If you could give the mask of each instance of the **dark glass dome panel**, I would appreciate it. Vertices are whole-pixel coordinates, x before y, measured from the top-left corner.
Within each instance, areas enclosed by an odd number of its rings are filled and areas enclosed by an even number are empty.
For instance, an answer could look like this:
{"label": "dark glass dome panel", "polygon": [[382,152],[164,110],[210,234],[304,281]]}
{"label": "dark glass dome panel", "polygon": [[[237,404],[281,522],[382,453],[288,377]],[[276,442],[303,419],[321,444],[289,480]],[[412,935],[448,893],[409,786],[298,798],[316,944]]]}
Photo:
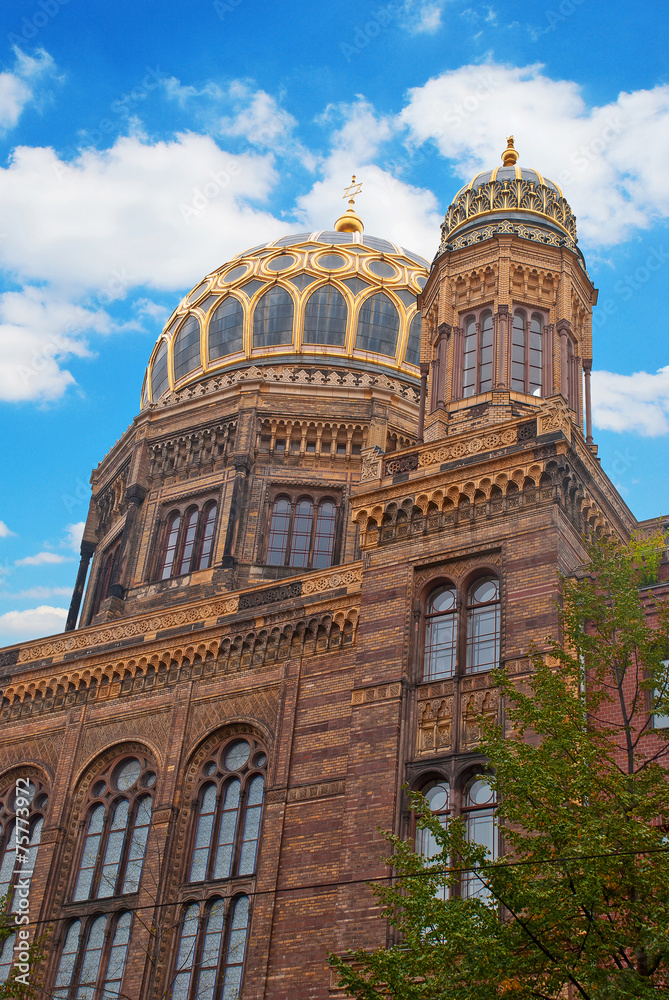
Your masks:
{"label": "dark glass dome panel", "polygon": [[366,246],[385,253],[395,254],[397,251],[395,246],[388,241],[380,238],[369,236],[363,236],[362,242]]}
{"label": "dark glass dome panel", "polygon": [[275,245],[279,247],[284,246],[288,246],[308,241],[312,233],[301,233],[284,237],[276,241]]}
{"label": "dark glass dome panel", "polygon": [[269,261],[266,266],[269,270],[278,272],[289,268],[295,264],[296,257],[290,255],[282,255]]}
{"label": "dark glass dome panel", "polygon": [[384,261],[373,260],[368,265],[369,270],[375,275],[384,279],[397,277],[397,270],[393,266]]}
{"label": "dark glass dome panel", "polygon": [[301,291],[317,280],[314,276],[303,273],[289,279],[293,285],[294,285]]}
{"label": "dark glass dome panel", "polygon": [[348,314],[347,304],[342,294],[333,285],[326,285],[313,292],[307,301],[305,307],[303,342],[311,344],[318,344],[343,347],[345,343]]}
{"label": "dark glass dome panel", "polygon": [[294,307],[292,298],[286,290],[280,287],[272,287],[259,300],[255,307],[253,319],[253,348],[260,348],[292,344],[293,336],[293,329]]}
{"label": "dark glass dome panel", "polygon": [[378,293],[364,300],[359,314],[355,349],[369,351],[391,357],[395,356],[399,331],[399,315],[395,306],[389,298],[383,293]]}
{"label": "dark glass dome panel", "polygon": [[410,308],[416,304],[416,293],[408,289],[398,288],[400,289],[392,289],[395,293],[402,301],[407,308]]}
{"label": "dark glass dome panel", "polygon": [[421,314],[417,313],[413,318],[411,322],[405,355],[405,359],[406,363],[418,366],[420,361],[421,325]]}
{"label": "dark glass dome panel", "polygon": [[243,350],[243,334],[244,312],[241,302],[232,296],[221,303],[212,316],[209,328],[209,359],[213,360]]}
{"label": "dark glass dome panel", "polygon": [[240,287],[250,299],[254,295],[257,290],[263,286],[264,282],[257,279],[253,279]]}
{"label": "dark glass dome panel", "polygon": [[223,279],[226,283],[230,283],[239,279],[247,273],[248,269],[248,265],[238,265],[226,274]]}
{"label": "dark glass dome panel", "polygon": [[176,338],[174,350],[174,376],[176,382],[181,378],[200,365],[200,325],[198,319],[194,316],[189,316],[181,327]]}
{"label": "dark glass dome panel", "polygon": [[370,288],[369,284],[356,276],[351,278],[343,279],[343,283],[347,285],[355,296],[365,289]]}
{"label": "dark glass dome panel", "polygon": [[168,378],[168,357],[167,346],[164,341],[157,354],[152,367],[151,378],[151,389],[153,401],[157,400],[168,387],[169,383]]}

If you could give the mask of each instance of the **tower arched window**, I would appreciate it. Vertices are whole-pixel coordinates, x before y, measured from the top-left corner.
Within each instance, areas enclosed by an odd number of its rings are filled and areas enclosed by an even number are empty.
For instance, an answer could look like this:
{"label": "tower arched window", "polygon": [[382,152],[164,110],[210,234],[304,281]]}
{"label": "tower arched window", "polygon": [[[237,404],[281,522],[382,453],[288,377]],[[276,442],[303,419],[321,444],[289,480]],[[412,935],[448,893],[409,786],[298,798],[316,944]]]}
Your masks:
{"label": "tower arched window", "polygon": [[204,904],[192,903],[184,909],[175,963],[170,1000],[238,1000],[241,994],[250,912],[248,895],[237,895],[228,902],[215,897]]}
{"label": "tower arched window", "polygon": [[334,285],[328,284],[316,290],[310,295],[305,304],[303,342],[307,344],[318,344],[344,347],[345,343],[348,318],[348,307],[343,295]]}
{"label": "tower arched window", "polygon": [[119,570],[121,551],[121,538],[112,543],[102,555],[101,563],[95,588],[92,609],[93,614],[97,613],[101,604],[110,594],[112,585],[117,582]]}
{"label": "tower arched window", "polygon": [[[22,893],[28,892],[37,860],[44,822],[45,811],[48,803],[48,795],[44,784],[35,776],[18,778],[0,792],[0,898],[4,897],[7,911],[18,912],[20,899],[15,893],[20,878]],[[17,839],[20,849],[17,856]]]}
{"label": "tower arched window", "polygon": [[228,296],[217,308],[210,319],[209,328],[209,361],[241,351],[243,347],[243,333],[244,315],[242,303],[233,296]]}
{"label": "tower arched window", "polygon": [[500,649],[500,613],[499,582],[496,577],[488,576],[474,582],[470,588],[467,597],[467,645],[466,668],[469,673],[492,669],[498,666]]}
{"label": "tower arched window", "polygon": [[493,387],[493,318],[491,309],[485,309],[475,313],[467,314],[463,321],[464,332],[462,374],[462,396],[467,397],[483,392],[490,391]]}
{"label": "tower arched window", "polygon": [[152,763],[145,757],[128,756],[102,771],[91,787],[90,804],[86,814],[77,871],[72,894],[72,902],[80,902],[90,899],[106,899],[136,892],[139,887],[151,821],[152,799],[156,776]]}
{"label": "tower arched window", "polygon": [[102,914],[72,921],[68,926],[64,936],[54,983],[50,996],[57,1000],[112,1000],[123,995],[121,989],[131,931],[132,915],[128,910],[112,914]]}
{"label": "tower arched window", "polygon": [[253,348],[261,348],[291,344],[293,338],[294,304],[290,293],[280,286],[274,286],[263,294],[256,304],[253,317]]}
{"label": "tower arched window", "polygon": [[515,309],[513,316],[511,374],[511,389],[538,396],[542,395],[543,389],[543,327],[546,320],[542,314],[535,312],[529,314],[523,309]]}
{"label": "tower arched window", "polygon": [[450,584],[440,587],[430,595],[426,609],[424,659],[423,670],[423,680],[431,680],[453,676],[456,671],[457,637],[457,622],[458,616],[456,588]]}
{"label": "tower arched window", "polygon": [[333,560],[337,518],[337,509],[333,500],[328,497],[317,500],[311,497],[294,498],[280,495],[272,505],[266,555],[266,564],[299,568],[324,568],[331,565]]}
{"label": "tower arched window", "polygon": [[198,794],[197,817],[188,880],[191,884],[251,875],[255,871],[261,824],[266,768],[266,753],[256,742],[250,738],[232,740],[203,764],[201,785]]}
{"label": "tower arched window", "polygon": [[194,316],[189,316],[182,325],[176,336],[174,347],[174,377],[176,383],[188,373],[201,365],[200,346],[200,327],[199,320]]}
{"label": "tower arched window", "polygon": [[[485,847],[491,860],[497,857],[498,851],[494,793],[488,781],[481,777],[475,777],[465,788],[462,811],[465,818],[467,840]],[[464,896],[485,899],[489,898],[489,891],[486,887],[483,879],[474,872],[464,874],[462,882],[462,892]]]}
{"label": "tower arched window", "polygon": [[399,330],[399,316],[396,306],[385,293],[379,292],[365,299],[361,305],[358,320],[355,346],[357,350],[367,351],[390,357],[394,357],[396,353]]}
{"label": "tower arched window", "polygon": [[162,546],[158,563],[158,579],[162,580],[207,568],[211,565],[215,529],[218,507],[214,500],[207,502],[200,507],[192,506],[184,510],[171,511],[163,527]]}

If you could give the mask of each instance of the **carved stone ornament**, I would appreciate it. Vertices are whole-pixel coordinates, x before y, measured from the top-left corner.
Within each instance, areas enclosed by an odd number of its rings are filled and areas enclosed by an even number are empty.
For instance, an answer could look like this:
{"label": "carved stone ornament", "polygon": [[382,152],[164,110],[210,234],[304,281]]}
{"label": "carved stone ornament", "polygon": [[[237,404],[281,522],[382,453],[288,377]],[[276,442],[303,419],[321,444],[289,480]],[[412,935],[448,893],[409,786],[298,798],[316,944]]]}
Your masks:
{"label": "carved stone ornament", "polygon": [[567,439],[571,442],[572,422],[572,414],[565,399],[561,396],[552,396],[545,401],[538,416],[538,433],[541,435],[558,431],[562,431]]}

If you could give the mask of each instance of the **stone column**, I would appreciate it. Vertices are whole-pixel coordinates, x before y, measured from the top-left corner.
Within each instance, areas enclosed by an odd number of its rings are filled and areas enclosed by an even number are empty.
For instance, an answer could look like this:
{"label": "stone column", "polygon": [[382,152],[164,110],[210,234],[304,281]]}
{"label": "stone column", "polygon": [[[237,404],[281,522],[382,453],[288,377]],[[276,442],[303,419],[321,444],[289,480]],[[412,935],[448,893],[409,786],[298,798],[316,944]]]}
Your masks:
{"label": "stone column", "polygon": [[429,363],[421,363],[420,366],[421,379],[418,423],[417,440],[418,445],[423,443],[425,413],[427,390],[427,380],[430,368]]}
{"label": "stone column", "polygon": [[90,560],[95,551],[96,545],[94,542],[82,541],[80,550],[81,554],[79,568],[66,622],[65,631],[70,631],[75,629],[80,607]]}
{"label": "stone column", "polygon": [[497,367],[497,382],[496,386],[499,390],[508,388],[507,383],[507,333],[509,325],[509,310],[507,305],[500,305],[498,309],[493,356]]}
{"label": "stone column", "polygon": [[118,579],[109,587],[109,595],[123,600],[131,581],[132,561],[133,557],[131,539],[138,510],[149,491],[137,483],[127,487],[125,496],[128,506],[120,543],[119,566]]}
{"label": "stone column", "polygon": [[592,359],[583,359],[582,363],[585,380],[585,405],[586,427],[586,444],[593,445],[592,426],[591,399],[591,375]]}
{"label": "stone column", "polygon": [[560,338],[560,366],[561,378],[560,391],[566,401],[569,403],[569,384],[568,341],[571,325],[567,319],[560,319],[557,324],[557,328]]}

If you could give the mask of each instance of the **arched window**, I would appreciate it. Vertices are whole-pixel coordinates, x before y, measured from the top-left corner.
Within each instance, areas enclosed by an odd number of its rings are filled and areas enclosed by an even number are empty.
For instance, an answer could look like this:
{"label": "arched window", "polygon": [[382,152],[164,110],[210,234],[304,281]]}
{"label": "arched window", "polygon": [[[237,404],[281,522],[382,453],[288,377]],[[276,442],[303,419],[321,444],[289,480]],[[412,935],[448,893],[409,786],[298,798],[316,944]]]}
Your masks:
{"label": "arched window", "polygon": [[[0,898],[5,896],[5,907],[11,912],[18,912],[21,899],[15,891],[20,884],[23,896],[28,892],[38,855],[48,798],[45,787],[37,777],[19,777],[0,792]],[[21,850],[17,858],[17,834]]]}
{"label": "arched window", "polygon": [[275,286],[263,294],[256,304],[253,317],[253,348],[261,348],[292,344],[293,334],[294,308],[293,300],[289,292],[279,286]]}
{"label": "arched window", "polygon": [[467,647],[466,668],[468,672],[477,672],[491,669],[498,666],[500,649],[500,616],[499,583],[496,577],[490,576],[478,580],[470,587],[467,598]]}
{"label": "arched window", "polygon": [[440,587],[430,595],[426,609],[423,677],[424,681],[453,676],[456,671],[457,637],[457,596],[455,587],[449,584]]}
{"label": "arched window", "polygon": [[93,601],[93,614],[97,613],[102,602],[109,596],[112,585],[117,582],[118,577],[121,549],[121,540],[119,539],[109,547],[102,557],[101,564],[95,590]]}
{"label": "arched window", "polygon": [[151,367],[151,393],[153,401],[157,400],[169,386],[168,371],[168,354],[167,345],[164,340],[160,346]]}
{"label": "arched window", "polygon": [[332,564],[336,531],[336,505],[331,499],[325,498],[316,503],[312,497],[289,498],[282,496],[273,501],[265,561],[266,565],[289,566],[297,568],[324,568]]}
{"label": "arched window", "polygon": [[13,951],[16,940],[16,934],[12,933],[0,943],[0,984],[6,983],[9,975],[13,959]]}
{"label": "arched window", "polygon": [[303,342],[309,344],[316,344],[338,346],[343,347],[345,343],[348,317],[348,309],[346,301],[340,291],[332,285],[326,285],[313,292],[305,304]]}
{"label": "arched window", "polygon": [[[451,810],[450,784],[445,779],[431,782],[423,791],[431,812],[438,817],[441,826],[446,827]],[[431,830],[418,828],[416,832],[415,843],[415,850],[428,860],[441,852],[441,848]],[[447,886],[441,886],[437,893],[438,898],[448,899],[448,890]]]}
{"label": "arched window", "polygon": [[363,350],[392,357],[396,354],[399,331],[399,314],[394,304],[386,294],[381,292],[369,297],[363,301],[359,313],[355,346],[357,350]]}
{"label": "arched window", "polygon": [[240,997],[249,920],[249,897],[242,895],[233,898],[227,907],[222,899],[215,898],[204,904],[201,911],[200,904],[191,904],[184,910],[170,996],[170,1000],[236,1000]]}
{"label": "arched window", "polygon": [[102,914],[83,920],[77,919],[69,925],[62,946],[53,989],[50,995],[56,1000],[110,1000],[121,996],[121,987],[130,937],[131,912],[122,912],[118,914]]}
{"label": "arched window", "polygon": [[529,317],[524,309],[515,309],[513,318],[511,374],[511,388],[517,391],[540,396],[543,390],[543,328],[545,320],[543,314],[533,313]]}
{"label": "arched window", "polygon": [[418,366],[420,362],[421,332],[422,316],[418,311],[411,321],[405,354],[405,359],[406,363]]}
{"label": "arched window", "polygon": [[136,892],[139,886],[151,819],[152,791],[157,778],[152,764],[147,758],[131,756],[108,766],[99,776],[91,788],[91,804],[85,820],[85,828],[72,900],[76,902],[92,899],[104,899]]}
{"label": "arched window", "polygon": [[[489,783],[485,779],[478,777],[469,783],[465,791],[463,806],[463,815],[465,816],[467,840],[483,846],[487,849],[489,858],[494,860],[497,856],[497,833],[495,821],[495,809],[494,794]],[[485,899],[489,898],[489,891],[482,880],[475,872],[465,873],[462,882],[462,894],[470,898],[474,897]]]}
{"label": "arched window", "polygon": [[243,350],[243,326],[244,318],[243,307],[240,301],[231,295],[221,303],[212,315],[209,326],[209,361]]}
{"label": "arched window", "polygon": [[493,386],[493,322],[491,310],[486,309],[476,313],[467,315],[464,321],[463,376],[463,396],[466,397],[491,390]]}
{"label": "arched window", "polygon": [[200,327],[199,320],[194,316],[189,316],[184,322],[176,336],[174,347],[174,377],[176,382],[191,371],[200,366],[201,362],[200,353]]}
{"label": "arched window", "polygon": [[195,828],[188,882],[196,883],[254,874],[262,813],[266,764],[266,752],[250,737],[229,742],[203,764],[201,785],[198,795],[197,821]]}
{"label": "arched window", "polygon": [[211,500],[201,508],[189,507],[182,516],[181,511],[173,511],[168,517],[163,529],[162,540],[162,549],[158,569],[158,578],[162,580],[209,567],[211,563],[217,512],[217,503]]}

